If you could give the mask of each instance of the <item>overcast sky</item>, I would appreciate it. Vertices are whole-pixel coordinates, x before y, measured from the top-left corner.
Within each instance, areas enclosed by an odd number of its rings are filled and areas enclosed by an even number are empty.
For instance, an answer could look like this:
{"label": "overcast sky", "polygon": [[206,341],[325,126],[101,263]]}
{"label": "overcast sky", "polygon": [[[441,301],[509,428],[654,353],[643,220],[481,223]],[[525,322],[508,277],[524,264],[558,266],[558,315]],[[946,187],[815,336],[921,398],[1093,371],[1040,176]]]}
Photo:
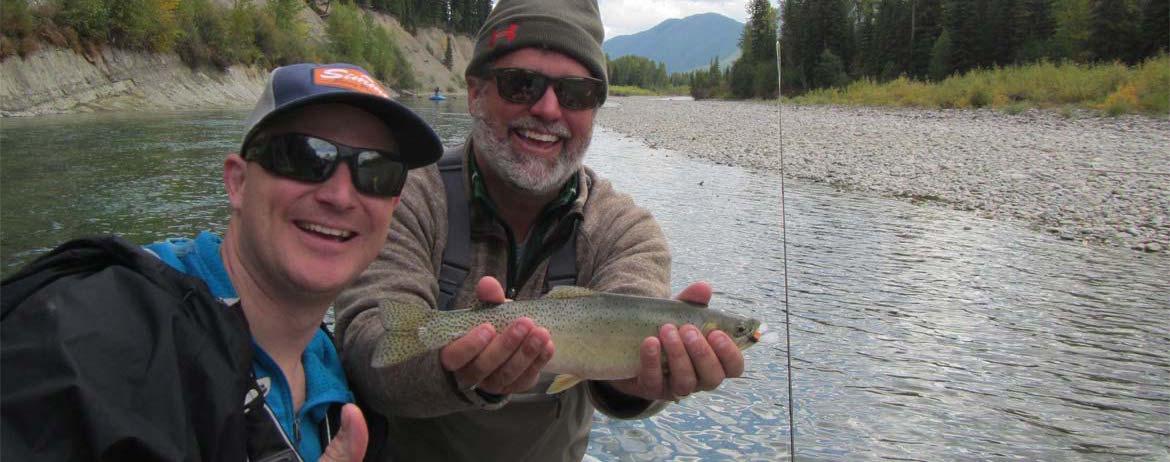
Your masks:
{"label": "overcast sky", "polygon": [[[722,14],[741,22],[746,22],[746,11],[749,0],[598,0],[607,39],[621,35],[628,35],[648,29],[667,19],[674,18],[683,18],[695,14],[711,12]],[[777,5],[778,1],[772,0],[773,7]]]}

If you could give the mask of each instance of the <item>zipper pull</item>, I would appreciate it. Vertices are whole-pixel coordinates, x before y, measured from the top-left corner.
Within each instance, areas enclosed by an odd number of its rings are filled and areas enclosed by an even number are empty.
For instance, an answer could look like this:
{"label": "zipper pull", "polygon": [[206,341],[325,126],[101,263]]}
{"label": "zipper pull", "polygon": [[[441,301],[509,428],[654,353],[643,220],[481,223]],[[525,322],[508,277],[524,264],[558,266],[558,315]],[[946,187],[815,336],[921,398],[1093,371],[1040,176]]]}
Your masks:
{"label": "zipper pull", "polygon": [[298,417],[294,417],[293,424],[294,438],[296,441],[298,448],[300,443],[301,437],[301,432],[300,427],[301,419]]}

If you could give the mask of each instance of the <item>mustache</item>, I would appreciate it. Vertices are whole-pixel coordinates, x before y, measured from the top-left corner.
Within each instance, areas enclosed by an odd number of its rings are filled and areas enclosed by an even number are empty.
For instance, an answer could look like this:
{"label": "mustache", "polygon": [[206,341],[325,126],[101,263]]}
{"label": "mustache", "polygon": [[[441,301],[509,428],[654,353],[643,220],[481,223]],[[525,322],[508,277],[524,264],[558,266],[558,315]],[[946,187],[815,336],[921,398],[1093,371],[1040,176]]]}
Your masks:
{"label": "mustache", "polygon": [[566,124],[562,121],[558,121],[550,123],[545,123],[534,117],[527,116],[522,118],[514,120],[509,123],[509,129],[524,129],[545,132],[566,139],[571,139],[571,133]]}

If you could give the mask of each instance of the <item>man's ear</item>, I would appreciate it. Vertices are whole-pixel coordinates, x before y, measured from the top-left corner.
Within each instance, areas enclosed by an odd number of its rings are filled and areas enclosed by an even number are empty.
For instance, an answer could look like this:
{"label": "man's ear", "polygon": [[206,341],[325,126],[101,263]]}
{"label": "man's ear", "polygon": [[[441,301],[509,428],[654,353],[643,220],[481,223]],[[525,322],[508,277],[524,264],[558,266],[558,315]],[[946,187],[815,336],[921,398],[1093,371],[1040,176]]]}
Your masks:
{"label": "man's ear", "polygon": [[467,76],[466,79],[468,91],[468,102],[469,106],[477,99],[482,96],[482,92],[484,88],[485,81],[477,77],[471,76]]}
{"label": "man's ear", "polygon": [[233,210],[239,210],[242,206],[247,166],[247,162],[238,154],[232,153],[227,156],[224,162],[223,181],[228,194],[230,204]]}

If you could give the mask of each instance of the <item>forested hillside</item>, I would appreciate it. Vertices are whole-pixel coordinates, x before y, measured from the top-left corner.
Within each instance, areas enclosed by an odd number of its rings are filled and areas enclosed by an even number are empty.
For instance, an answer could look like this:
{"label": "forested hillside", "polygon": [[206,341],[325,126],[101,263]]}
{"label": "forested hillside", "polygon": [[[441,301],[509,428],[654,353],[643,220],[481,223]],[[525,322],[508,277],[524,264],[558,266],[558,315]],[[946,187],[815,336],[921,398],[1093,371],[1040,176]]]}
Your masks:
{"label": "forested hillside", "polygon": [[903,75],[920,80],[938,80],[974,69],[1033,63],[1042,60],[1057,62],[1066,60],[1079,63],[1120,61],[1132,65],[1165,50],[1170,42],[1169,0],[786,0],[781,14],[785,89],[799,91],[836,85],[862,78],[886,81]]}
{"label": "forested hillside", "polygon": [[749,19],[739,40],[743,56],[725,71],[715,66],[690,74],[691,94],[697,97],[777,97],[776,35],[779,28],[784,96],[810,95],[800,101],[851,104],[941,107],[1001,107],[1009,110],[1072,105],[1115,113],[1142,112],[1165,115],[1170,109],[1170,60],[1165,53],[1170,44],[1170,0],[786,0],[778,11],[765,0],[750,0]]}

